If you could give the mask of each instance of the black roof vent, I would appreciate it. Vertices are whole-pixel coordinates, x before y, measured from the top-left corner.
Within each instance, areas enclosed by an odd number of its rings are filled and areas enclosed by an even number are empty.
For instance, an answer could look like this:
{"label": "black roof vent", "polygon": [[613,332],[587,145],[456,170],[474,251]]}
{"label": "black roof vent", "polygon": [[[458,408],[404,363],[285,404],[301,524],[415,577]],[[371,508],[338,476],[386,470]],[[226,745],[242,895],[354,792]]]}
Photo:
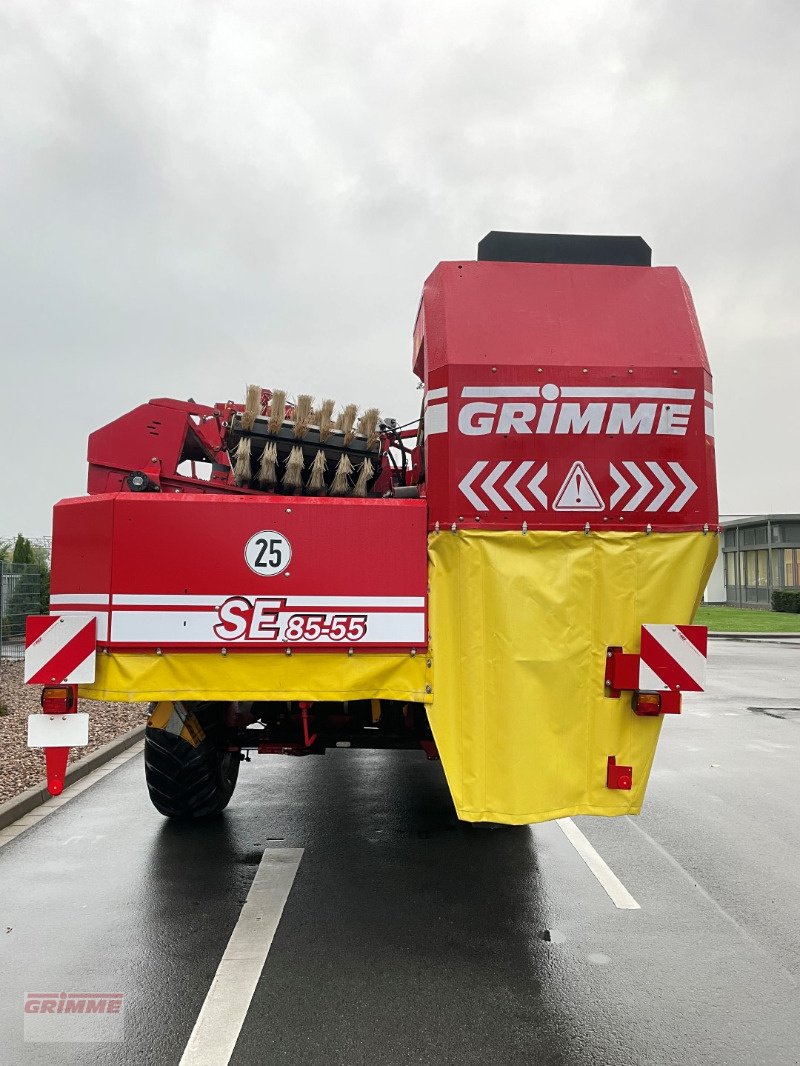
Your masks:
{"label": "black roof vent", "polygon": [[478,244],[478,261],[484,261],[632,266],[651,266],[651,247],[639,236],[602,236],[563,234],[543,234],[491,231]]}

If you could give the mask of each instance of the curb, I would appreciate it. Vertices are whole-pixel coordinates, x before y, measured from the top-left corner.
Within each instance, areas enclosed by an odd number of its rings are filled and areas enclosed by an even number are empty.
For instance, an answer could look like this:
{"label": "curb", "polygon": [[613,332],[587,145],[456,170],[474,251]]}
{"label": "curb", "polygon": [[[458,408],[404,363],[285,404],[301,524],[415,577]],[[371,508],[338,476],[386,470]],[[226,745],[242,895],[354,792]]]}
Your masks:
{"label": "curb", "polygon": [[715,639],[751,639],[774,640],[779,639],[800,640],[800,632],[757,632],[747,631],[743,632],[735,631],[709,631],[708,637]]}
{"label": "curb", "polygon": [[[144,737],[146,727],[144,723],[102,746],[68,768],[65,777],[65,793],[68,787],[136,743]],[[46,788],[32,788],[0,805],[0,831],[18,819],[48,800],[53,798]]]}

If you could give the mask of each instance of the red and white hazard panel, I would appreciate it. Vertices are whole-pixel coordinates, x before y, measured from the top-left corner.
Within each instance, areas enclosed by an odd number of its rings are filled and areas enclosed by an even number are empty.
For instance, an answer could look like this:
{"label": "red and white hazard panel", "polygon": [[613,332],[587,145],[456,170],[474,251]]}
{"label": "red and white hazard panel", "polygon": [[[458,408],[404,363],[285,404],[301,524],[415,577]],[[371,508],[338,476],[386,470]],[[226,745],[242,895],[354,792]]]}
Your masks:
{"label": "red and white hazard panel", "polygon": [[96,618],[94,614],[68,613],[70,614],[28,617],[26,625],[26,644],[24,668],[24,681],[29,684],[52,685],[93,683],[95,676],[96,640]]}
{"label": "red and white hazard panel", "polygon": [[707,659],[707,627],[691,625],[645,624],[642,626],[639,664],[639,690],[646,692],[683,692],[704,690]]}

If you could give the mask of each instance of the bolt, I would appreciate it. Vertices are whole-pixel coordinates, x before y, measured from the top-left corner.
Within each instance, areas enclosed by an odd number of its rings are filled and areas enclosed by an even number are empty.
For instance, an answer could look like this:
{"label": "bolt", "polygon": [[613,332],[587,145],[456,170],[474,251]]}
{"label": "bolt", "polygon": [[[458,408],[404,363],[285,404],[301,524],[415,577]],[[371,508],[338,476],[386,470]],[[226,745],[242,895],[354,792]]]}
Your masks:
{"label": "bolt", "polygon": [[426,665],[429,669],[432,665],[432,661],[429,657],[426,661]]}
{"label": "bolt", "polygon": [[290,514],[292,510],[291,507],[287,507],[286,509],[286,513],[289,514]]}
{"label": "bolt", "polygon": [[431,694],[432,692],[432,687],[429,683],[425,688],[426,694]]}
{"label": "bolt", "polygon": [[455,522],[451,525],[451,532],[456,533],[457,531],[457,526]]}
{"label": "bolt", "polygon": [[354,653],[353,649],[349,647],[348,652],[348,656],[352,657]]}
{"label": "bolt", "polygon": [[160,656],[162,655],[162,649],[159,647],[157,647],[156,650],[156,654]]}
{"label": "bolt", "polygon": [[224,648],[221,648],[221,655],[226,656],[228,652],[226,647],[222,647]]}
{"label": "bolt", "polygon": [[410,655],[411,657],[415,657],[417,653],[416,649],[414,648],[413,647],[410,651]]}
{"label": "bolt", "polygon": [[292,650],[291,648],[287,648],[285,652],[286,656],[291,656],[292,654]]}
{"label": "bolt", "polygon": [[611,683],[610,680],[606,679],[604,683],[605,685],[605,687],[609,688],[611,687]]}
{"label": "bolt", "polygon": [[528,526],[527,521],[523,521],[522,526],[522,531],[523,535],[527,534],[528,528]]}

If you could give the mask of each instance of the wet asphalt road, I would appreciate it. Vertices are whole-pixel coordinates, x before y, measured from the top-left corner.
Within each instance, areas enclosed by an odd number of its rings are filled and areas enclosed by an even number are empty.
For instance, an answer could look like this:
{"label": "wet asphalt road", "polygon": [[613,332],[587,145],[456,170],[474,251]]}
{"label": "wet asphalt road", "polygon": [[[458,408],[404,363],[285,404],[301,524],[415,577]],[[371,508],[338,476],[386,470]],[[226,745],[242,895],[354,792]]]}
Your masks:
{"label": "wet asphalt road", "polygon": [[[0,850],[0,1062],[4,1064],[178,1063],[265,848],[289,847],[306,849],[232,1059],[233,1064],[561,1064],[773,1066],[800,1063],[800,644],[712,642],[709,692],[690,699],[682,717],[666,721],[644,812],[638,819],[579,819],[575,821],[643,909],[617,910],[557,825],[491,830],[457,825],[439,767],[416,753],[335,752],[302,760],[262,757],[245,766],[229,813],[212,828],[175,827],[159,817],[146,799],[140,755]],[[125,1041],[117,1044],[36,1044],[22,1042],[24,992],[89,988],[125,993]]]}

